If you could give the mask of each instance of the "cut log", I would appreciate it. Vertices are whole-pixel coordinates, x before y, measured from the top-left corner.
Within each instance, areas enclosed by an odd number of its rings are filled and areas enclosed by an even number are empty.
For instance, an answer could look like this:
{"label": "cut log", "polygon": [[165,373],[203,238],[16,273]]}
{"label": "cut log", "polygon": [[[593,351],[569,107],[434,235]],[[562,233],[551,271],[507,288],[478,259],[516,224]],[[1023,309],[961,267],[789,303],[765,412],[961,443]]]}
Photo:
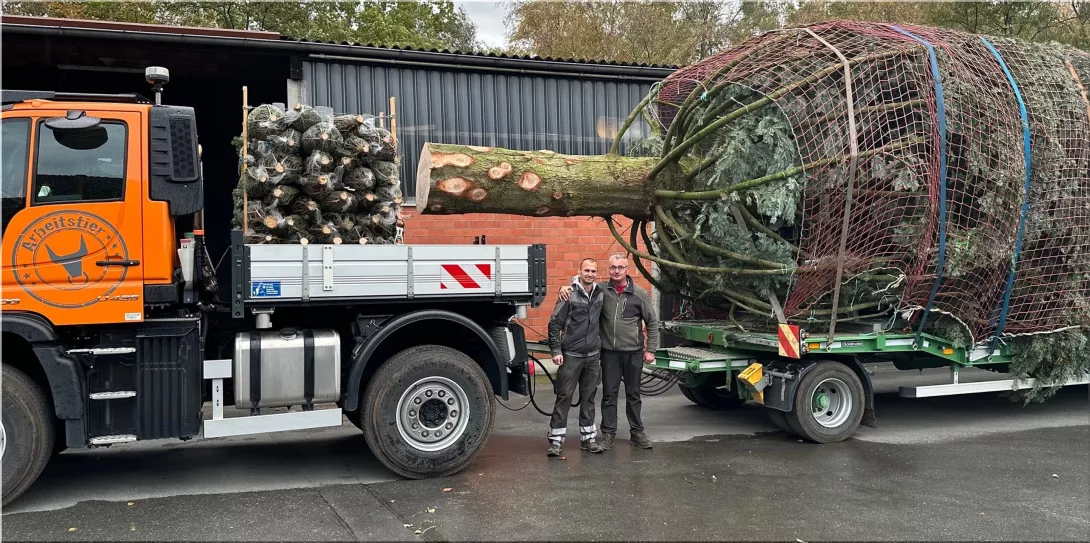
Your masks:
{"label": "cut log", "polygon": [[586,156],[567,156],[548,151],[529,152],[460,145],[424,143],[417,171],[417,198],[422,214],[496,213],[539,217],[562,216],[595,216],[622,215],[633,218],[650,218],[650,191],[671,184],[671,180],[680,177],[676,166],[663,171],[656,178],[654,186],[645,179],[658,162],[659,158],[627,157],[616,155]]}

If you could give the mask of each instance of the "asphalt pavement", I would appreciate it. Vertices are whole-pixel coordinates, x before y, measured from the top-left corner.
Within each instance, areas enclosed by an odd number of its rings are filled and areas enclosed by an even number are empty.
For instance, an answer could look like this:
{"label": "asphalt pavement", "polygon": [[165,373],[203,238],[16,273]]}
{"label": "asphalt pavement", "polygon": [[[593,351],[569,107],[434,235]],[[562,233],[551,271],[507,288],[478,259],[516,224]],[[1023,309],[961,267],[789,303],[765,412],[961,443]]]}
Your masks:
{"label": "asphalt pavement", "polygon": [[[343,540],[805,540],[1090,540],[1090,400],[1087,386],[1067,388],[1046,403],[1024,407],[992,394],[909,400],[890,393],[913,372],[876,372],[876,376],[878,428],[860,428],[848,442],[820,445],[805,443],[778,431],[760,408],[752,405],[730,412],[714,412],[692,405],[676,389],[644,400],[645,425],[656,446],[650,452],[630,446],[622,408],[619,438],[613,450],[599,456],[579,451],[574,408],[570,416],[569,440],[563,460],[545,457],[547,420],[530,406],[516,413],[500,408],[494,432],[481,457],[464,472],[444,479],[405,481],[382,467],[367,451],[361,433],[349,424],[331,429],[218,440],[137,443],[90,451],[69,451],[58,456],[31,490],[3,511],[3,540],[266,540],[338,541]],[[537,403],[548,410],[554,398],[546,387],[539,388]],[[934,372],[921,376],[941,383],[945,376]]]}

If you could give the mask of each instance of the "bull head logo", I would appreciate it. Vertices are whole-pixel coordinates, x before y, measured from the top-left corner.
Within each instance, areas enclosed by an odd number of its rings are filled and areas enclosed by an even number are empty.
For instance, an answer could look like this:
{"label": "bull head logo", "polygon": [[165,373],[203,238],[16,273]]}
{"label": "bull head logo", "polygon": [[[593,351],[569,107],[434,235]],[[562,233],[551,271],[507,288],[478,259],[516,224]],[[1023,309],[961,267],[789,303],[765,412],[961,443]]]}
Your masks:
{"label": "bull head logo", "polygon": [[87,255],[88,251],[84,237],[80,235],[80,247],[75,252],[65,255],[57,255],[47,244],[46,247],[51,262],[61,265],[68,274],[68,282],[75,285],[74,280],[83,277],[85,283],[90,280],[83,268],[83,257]]}

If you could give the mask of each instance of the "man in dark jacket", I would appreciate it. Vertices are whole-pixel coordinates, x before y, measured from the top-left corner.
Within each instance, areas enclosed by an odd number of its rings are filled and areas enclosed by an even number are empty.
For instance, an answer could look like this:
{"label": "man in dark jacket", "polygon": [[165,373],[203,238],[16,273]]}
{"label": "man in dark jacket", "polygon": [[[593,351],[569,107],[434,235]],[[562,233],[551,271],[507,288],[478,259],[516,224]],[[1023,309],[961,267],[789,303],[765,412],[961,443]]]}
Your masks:
{"label": "man in dark jacket", "polygon": [[596,440],[595,412],[594,399],[601,374],[600,356],[601,338],[599,331],[604,292],[595,282],[597,278],[597,261],[587,258],[581,262],[579,275],[571,280],[572,294],[567,301],[557,301],[549,321],[549,332],[548,341],[554,361],[558,367],[554,388],[556,396],[550,423],[548,456],[560,456],[566,435],[566,426],[569,408],[577,384],[580,390],[579,420],[581,443],[581,449],[596,453],[604,452]]}
{"label": "man in dark jacket", "polygon": [[[626,413],[629,424],[631,442],[639,448],[652,449],[652,443],[645,433],[641,414],[642,402],[640,387],[643,365],[653,363],[659,344],[659,323],[655,309],[646,290],[634,284],[628,273],[628,258],[623,253],[610,256],[609,265],[610,280],[599,284],[603,292],[603,306],[601,316],[601,357],[603,392],[602,405],[602,448],[606,450],[612,448],[617,428],[617,399],[621,382],[625,382],[626,398]],[[571,287],[564,286],[558,298],[563,301],[572,295]],[[643,336],[645,325],[646,329],[646,343]]]}

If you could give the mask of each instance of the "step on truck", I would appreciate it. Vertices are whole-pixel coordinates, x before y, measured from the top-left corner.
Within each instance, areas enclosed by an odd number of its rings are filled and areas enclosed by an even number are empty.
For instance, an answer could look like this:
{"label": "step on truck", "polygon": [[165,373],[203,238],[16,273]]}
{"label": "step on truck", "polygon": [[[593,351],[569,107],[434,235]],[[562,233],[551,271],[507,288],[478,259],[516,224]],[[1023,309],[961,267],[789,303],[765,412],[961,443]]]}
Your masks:
{"label": "step on truck", "polygon": [[[659,378],[677,381],[681,393],[694,404],[715,410],[736,409],[751,400],[764,408],[774,424],[784,432],[818,443],[840,442],[850,437],[860,425],[876,428],[874,391],[865,363],[890,362],[899,370],[949,368],[949,382],[944,384],[899,387],[898,395],[907,399],[1031,389],[1040,385],[1033,378],[1015,375],[1008,379],[960,382],[961,368],[976,368],[1008,374],[1014,354],[1007,344],[967,348],[930,334],[901,329],[889,330],[887,322],[842,323],[834,334],[811,334],[801,325],[779,324],[775,331],[760,330],[760,323],[740,323],[730,320],[701,319],[664,321],[662,325],[664,340],[653,365],[645,370]],[[1082,375],[1049,386],[1087,385],[1090,376]]]}
{"label": "step on truck", "polygon": [[[3,505],[28,490],[57,451],[147,440],[209,438],[341,426],[343,416],[359,427],[371,452],[391,471],[409,478],[445,476],[465,468],[480,451],[492,427],[496,398],[528,393],[528,361],[523,330],[514,320],[545,298],[545,245],[445,245],[245,244],[241,231],[205,232],[205,185],[194,109],[160,104],[168,73],[163,68],[146,71],[156,97],[3,90],[2,398]],[[210,236],[232,240],[221,265],[207,276],[205,241]],[[217,172],[208,197],[229,198],[238,172]],[[227,285],[228,300],[209,293],[208,282]]]}

